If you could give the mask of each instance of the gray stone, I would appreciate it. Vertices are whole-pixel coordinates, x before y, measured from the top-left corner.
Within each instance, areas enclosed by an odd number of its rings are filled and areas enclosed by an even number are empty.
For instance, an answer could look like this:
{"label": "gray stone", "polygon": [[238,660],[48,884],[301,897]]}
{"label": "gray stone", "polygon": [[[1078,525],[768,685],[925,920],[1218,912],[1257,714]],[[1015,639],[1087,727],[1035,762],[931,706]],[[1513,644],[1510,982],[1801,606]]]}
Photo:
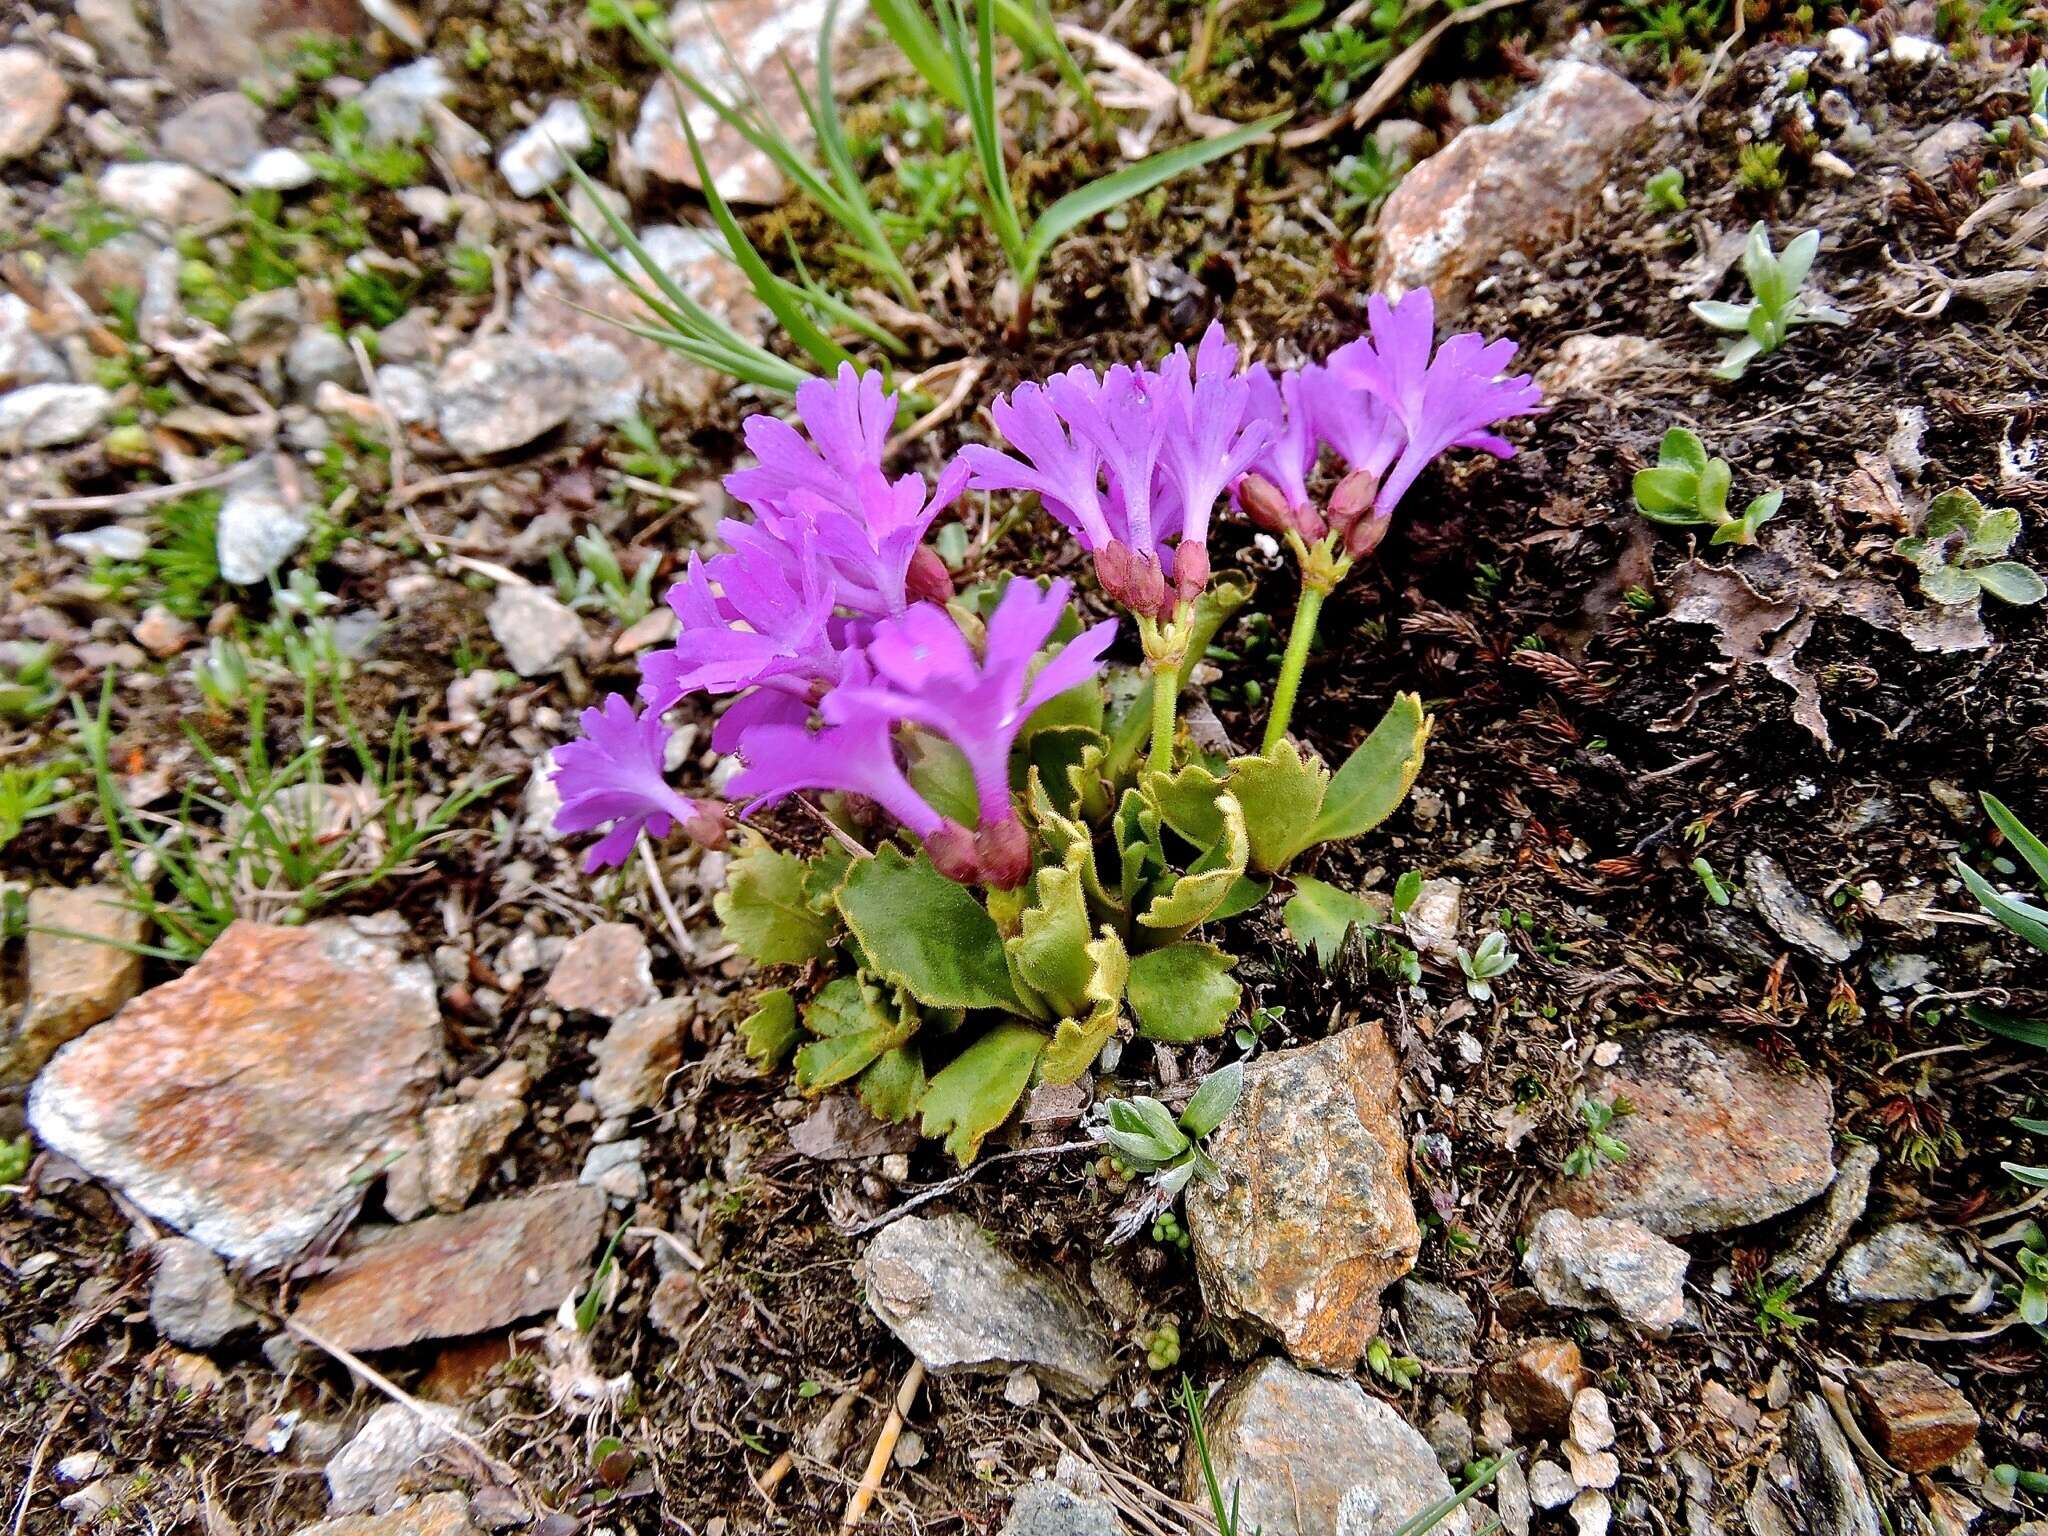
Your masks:
{"label": "gray stone", "polygon": [[302,545],[311,527],[308,511],[296,498],[287,496],[275,474],[267,470],[246,477],[234,484],[223,500],[216,524],[216,556],[223,580],[244,586],[266,580]]}
{"label": "gray stone", "polygon": [[114,523],[59,535],[56,540],[57,546],[89,560],[139,560],[149,547],[149,537],[143,529],[129,525]]}
{"label": "gray stone", "polygon": [[1634,1110],[1609,1128],[1630,1149],[1625,1160],[1605,1163],[1584,1178],[1559,1178],[1546,1201],[1581,1215],[1633,1219],[1661,1236],[1674,1237],[1751,1225],[1806,1202],[1826,1189],[1832,1178],[1832,1091],[1824,1073],[1780,1071],[1740,1041],[1685,1029],[1662,1029],[1631,1040],[1614,1066],[1590,1071],[1584,1093],[1600,1103],[1626,1098]]}
{"label": "gray stone", "polygon": [[257,1322],[257,1315],[240,1301],[228,1281],[221,1261],[205,1246],[180,1236],[159,1239],[150,1249],[154,1263],[149,1298],[150,1319],[159,1333],[178,1345],[207,1350]]}
{"label": "gray stone", "polygon": [[1835,1179],[1821,1204],[1801,1218],[1785,1248],[1774,1258],[1763,1276],[1767,1286],[1790,1285],[1790,1294],[1799,1294],[1820,1278],[1864,1213],[1880,1153],[1874,1143],[1860,1142],[1845,1149]]}
{"label": "gray stone", "polygon": [[1317,1043],[1260,1057],[1248,1065],[1241,1103],[1208,1143],[1221,1180],[1220,1188],[1199,1179],[1186,1190],[1185,1203],[1202,1294],[1209,1308],[1227,1318],[1248,1318],[1278,1336],[1295,1359],[1336,1369],[1353,1367],[1379,1332],[1381,1291],[1412,1268],[1420,1242],[1407,1183],[1408,1150],[1396,1103],[1399,1067],[1377,1022],[1352,1027]]}
{"label": "gray stone", "polygon": [[1398,1283],[1392,1293],[1407,1346],[1416,1356],[1431,1365],[1454,1370],[1471,1366],[1478,1323],[1473,1311],[1461,1296],[1445,1287],[1410,1277]]}
{"label": "gray stone", "polygon": [[36,329],[37,313],[17,294],[0,292],[0,389],[12,389],[27,385],[68,381],[69,374],[58,352]]}
{"label": "gray stone", "polygon": [[567,174],[569,161],[591,148],[594,139],[588,118],[579,104],[563,97],[550,102],[535,122],[508,141],[497,158],[499,172],[515,195],[524,199],[536,196]]}
{"label": "gray stone", "polygon": [[599,1067],[591,1083],[592,1099],[602,1120],[625,1116],[659,1103],[668,1076],[681,1065],[683,1027],[692,1010],[687,999],[664,999],[633,1010],[618,1018],[591,1052]]}
{"label": "gray stone", "polygon": [[1861,940],[1844,934],[1815,902],[1798,889],[1779,863],[1765,854],[1752,852],[1744,863],[1748,878],[1747,893],[1766,923],[1785,941],[1814,956],[1840,965],[1861,947]]}
{"label": "gray stone", "polygon": [[113,209],[153,225],[166,234],[184,233],[189,226],[221,223],[233,215],[236,203],[228,189],[192,166],[169,161],[148,161],[117,164],[103,172],[97,184],[99,198]]}
{"label": "gray stone", "polygon": [[868,1306],[932,1373],[965,1371],[1007,1374],[1018,1366],[1028,1367],[1052,1390],[1076,1397],[1102,1391],[1113,1375],[1108,1343],[1094,1309],[1064,1277],[1011,1260],[965,1215],[950,1213],[930,1218],[907,1216],[888,1225],[871,1241],[861,1260]]}
{"label": "gray stone", "polygon": [[422,1147],[424,1194],[431,1207],[445,1214],[463,1210],[485,1176],[490,1160],[498,1154],[526,1117],[526,1105],[516,1097],[487,1095],[477,1099],[429,1108],[422,1116]]}
{"label": "gray stone", "polygon": [[[1226,1500],[1236,1495],[1241,1529],[1280,1536],[1390,1536],[1406,1522],[1451,1493],[1450,1485],[1427,1441],[1384,1402],[1368,1395],[1356,1382],[1303,1371],[1281,1358],[1261,1359],[1230,1384],[1205,1415],[1212,1464]],[[1208,1504],[1198,1457],[1188,1451],[1183,1497],[1203,1508]],[[1444,1536],[1466,1536],[1474,1528],[1468,1505],[1447,1516],[1435,1529]]]}
{"label": "gray stone", "polygon": [[1568,1211],[1553,1208],[1536,1221],[1522,1264],[1544,1301],[1553,1306],[1581,1311],[1609,1307],[1626,1322],[1654,1331],[1667,1331],[1678,1322],[1684,1311],[1683,1284],[1690,1259],[1685,1251],[1633,1221],[1604,1218],[1581,1218]]}
{"label": "gray stone", "polygon": [[650,952],[640,929],[630,923],[597,923],[568,940],[544,990],[548,1001],[561,1008],[616,1020],[655,1001]]}
{"label": "gray stone", "polygon": [[629,1204],[645,1198],[648,1192],[648,1181],[641,1161],[646,1143],[638,1138],[592,1145],[579,1176],[579,1184],[600,1189],[615,1203]]}
{"label": "gray stone", "polygon": [[409,1404],[386,1403],[373,1412],[358,1433],[329,1462],[326,1469],[331,1511],[339,1516],[367,1511],[386,1512],[399,1502],[405,1480],[429,1458],[455,1442],[451,1430],[460,1427],[459,1415],[452,1409],[424,1403]]}
{"label": "gray stone", "polygon": [[488,624],[514,670],[522,677],[532,677],[557,670],[583,643],[586,634],[577,615],[539,587],[508,584],[500,587],[486,614]]}
{"label": "gray stone", "polygon": [[1831,1299],[1851,1304],[1923,1302],[1971,1294],[1982,1284],[1982,1277],[1953,1242],[1927,1224],[1903,1220],[1882,1227],[1871,1236],[1849,1247],[1841,1256],[1827,1287]]}
{"label": "gray stone", "polygon": [[77,0],[72,10],[82,29],[110,71],[120,74],[142,75],[151,71],[155,64],[155,41],[138,15],[133,0]]}
{"label": "gray stone", "polygon": [[303,328],[303,305],[297,288],[286,287],[252,293],[237,304],[229,317],[228,336],[239,348],[274,354],[288,344]]}
{"label": "gray stone", "polygon": [[292,342],[285,359],[286,375],[301,395],[310,396],[323,382],[348,386],[359,378],[358,364],[346,339],[328,326],[312,325],[301,330]]}
{"label": "gray stone", "polygon": [[1000,1536],[1125,1536],[1126,1528],[1113,1504],[1099,1493],[1078,1492],[1057,1480],[1030,1481],[1018,1490]]}
{"label": "gray stone", "polygon": [[1916,990],[1930,983],[1935,973],[1935,963],[1927,956],[1914,953],[1884,953],[1874,957],[1869,966],[1869,979],[1882,993],[1895,994]]}
{"label": "gray stone", "polygon": [[166,159],[182,162],[217,178],[232,179],[265,148],[263,133],[265,117],[262,108],[240,90],[226,90],[202,96],[166,120],[159,129],[159,145]]}
{"label": "gray stone", "polygon": [[438,58],[429,56],[376,76],[356,98],[365,118],[367,142],[373,147],[414,143],[427,132],[429,109],[448,100],[455,92],[455,84]]}
{"label": "gray stone", "polygon": [[1439,1400],[1422,1427],[1422,1433],[1447,1475],[1460,1475],[1463,1467],[1474,1459],[1475,1437],[1466,1416],[1447,1402]]}
{"label": "gray stone", "polygon": [[295,190],[312,184],[318,177],[318,171],[312,162],[297,150],[287,147],[275,147],[259,152],[231,178],[236,184],[249,189],[281,191]]}
{"label": "gray stone", "polygon": [[113,403],[111,393],[96,384],[38,383],[0,395],[0,454],[69,445],[92,435],[102,426]]}
{"label": "gray stone", "polygon": [[1949,120],[1922,138],[1913,148],[1908,163],[1912,169],[1931,181],[1945,177],[1951,164],[1960,159],[1981,157],[1985,142],[1984,130],[1977,122],[1966,116]]}
{"label": "gray stone", "polygon": [[1752,1531],[1764,1536],[1787,1531],[1803,1536],[1883,1536],[1885,1528],[1858,1460],[1827,1405],[1818,1394],[1810,1394],[1792,1405],[1785,1429],[1783,1452],[1760,1471],[1745,1512]]}
{"label": "gray stone", "polygon": [[581,397],[581,380],[573,367],[552,353],[518,337],[500,335],[470,345],[451,355],[441,368],[435,388],[441,435],[451,449],[466,457],[483,458],[526,445],[573,417]]}
{"label": "gray stone", "polygon": [[0,48],[0,162],[23,158],[33,153],[59,124],[68,94],[63,78],[42,52],[29,46]]}

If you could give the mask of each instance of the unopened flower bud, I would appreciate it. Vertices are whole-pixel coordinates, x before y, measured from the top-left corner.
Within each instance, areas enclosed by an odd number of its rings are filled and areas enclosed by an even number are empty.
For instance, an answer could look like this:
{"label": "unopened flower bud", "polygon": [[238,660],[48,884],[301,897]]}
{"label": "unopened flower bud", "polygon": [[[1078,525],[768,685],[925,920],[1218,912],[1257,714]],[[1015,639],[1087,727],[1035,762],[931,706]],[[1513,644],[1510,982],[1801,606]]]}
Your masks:
{"label": "unopened flower bud", "polygon": [[920,545],[915,551],[909,565],[906,581],[906,593],[912,600],[946,604],[956,593],[952,577],[943,560],[932,547]]}
{"label": "unopened flower bud", "polygon": [[1328,531],[1328,527],[1321,512],[1311,504],[1305,503],[1292,509],[1293,527],[1305,543],[1314,543],[1323,538]]}
{"label": "unopened flower bud", "polygon": [[958,823],[948,820],[925,839],[925,848],[935,868],[947,878],[964,885],[975,884],[980,874],[980,861],[977,855],[974,835]]}
{"label": "unopened flower bud", "polygon": [[1329,528],[1348,538],[1352,527],[1371,511],[1378,488],[1378,478],[1367,470],[1353,470],[1341,480],[1328,501],[1326,515]]}
{"label": "unopened flower bud", "polygon": [[1372,553],[1383,539],[1390,526],[1390,514],[1375,510],[1370,514],[1355,520],[1345,535],[1345,547],[1347,555],[1354,560],[1362,559]]}
{"label": "unopened flower bud", "polygon": [[1013,816],[982,828],[975,842],[983,879],[995,889],[1011,890],[1021,886],[1030,874],[1031,860],[1028,834],[1020,821]]}
{"label": "unopened flower bud", "polygon": [[1095,563],[1098,580],[1105,595],[1115,602],[1130,606],[1129,593],[1134,560],[1131,550],[1120,542],[1110,542],[1095,551]]}
{"label": "unopened flower bud", "polygon": [[1277,535],[1284,534],[1294,523],[1294,514],[1283,492],[1270,481],[1255,473],[1245,475],[1238,483],[1237,492],[1239,505],[1250,522],[1259,529]]}
{"label": "unopened flower bud", "polygon": [[1174,581],[1179,604],[1192,603],[1207,587],[1211,572],[1211,563],[1205,543],[1183,541],[1176,548],[1174,559]]}
{"label": "unopened flower bud", "polygon": [[1126,599],[1127,605],[1134,613],[1166,617],[1171,613],[1165,575],[1156,556],[1148,553],[1135,558]]}

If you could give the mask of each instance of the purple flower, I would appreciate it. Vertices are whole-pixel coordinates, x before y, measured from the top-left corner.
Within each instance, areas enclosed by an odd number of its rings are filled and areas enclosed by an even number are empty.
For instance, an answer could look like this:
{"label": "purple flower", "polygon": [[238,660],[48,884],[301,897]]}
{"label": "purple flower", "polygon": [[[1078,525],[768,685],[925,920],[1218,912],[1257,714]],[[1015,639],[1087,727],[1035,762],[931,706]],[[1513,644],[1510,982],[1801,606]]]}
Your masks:
{"label": "purple flower", "polygon": [[737,499],[753,507],[778,504],[797,489],[808,490],[830,501],[844,497],[862,467],[879,469],[884,455],[887,432],[895,417],[896,397],[885,392],[879,372],[858,372],[850,363],[841,363],[836,381],[811,380],[797,387],[794,404],[810,438],[770,413],[752,414],[743,425],[744,440],[758,461],[756,467],[728,475],[724,486]]}
{"label": "purple flower", "polygon": [[553,825],[564,835],[592,831],[609,822],[612,828],[588,851],[585,872],[624,862],[642,831],[659,839],[679,824],[710,846],[722,840],[722,819],[717,811],[679,795],[665,780],[665,752],[671,733],[653,708],[637,715],[624,696],[611,695],[600,708],[586,709],[579,718],[584,737],[556,749],[553,779],[562,800]]}
{"label": "purple flower", "polygon": [[749,525],[735,525],[736,549],[706,562],[692,553],[684,578],[669,589],[667,600],[680,621],[674,647],[643,657],[641,696],[653,708],[664,711],[689,691],[728,693],[763,684],[808,699],[840,676],[840,653],[832,637],[833,585],[821,558],[806,547],[792,564],[754,546],[768,541]]}
{"label": "purple flower", "polygon": [[[1026,491],[1038,494],[1047,512],[1076,535],[1083,548],[1093,554],[1120,537],[1122,530],[1110,527],[1100,488],[1100,457],[1086,438],[1070,434],[1047,389],[1035,383],[1023,383],[991,405],[990,414],[999,432],[1021,458],[979,444],[963,448],[960,456],[969,468],[974,488]],[[1084,388],[1094,385],[1093,375],[1076,368]]]}
{"label": "purple flower", "polygon": [[[1266,438],[1246,468],[1278,490],[1289,513],[1312,505],[1306,481],[1316,465],[1321,447],[1300,372],[1290,369],[1276,378],[1263,363],[1248,370],[1246,380],[1250,395],[1248,411],[1267,426]],[[1234,491],[1242,502],[1241,489],[1245,476],[1240,476]]]}
{"label": "purple flower", "polygon": [[1330,357],[1330,370],[1344,383],[1369,391],[1387,407],[1407,439],[1379,491],[1376,507],[1381,517],[1388,516],[1424,468],[1450,447],[1475,448],[1505,459],[1515,451],[1504,439],[1486,429],[1503,420],[1535,412],[1541,405],[1541,391],[1526,375],[1506,376],[1504,372],[1518,348],[1506,339],[1487,344],[1477,332],[1448,336],[1433,352],[1434,308],[1430,291],[1418,288],[1393,305],[1375,294],[1368,303],[1371,343],[1355,342]]}
{"label": "purple flower", "polygon": [[1191,600],[1208,583],[1207,529],[1216,502],[1264,447],[1271,429],[1269,422],[1252,411],[1253,384],[1237,371],[1238,353],[1218,323],[1212,322],[1201,342],[1192,366],[1184,347],[1176,347],[1146,384],[1165,422],[1159,461],[1180,508],[1176,518],[1181,533],[1175,556],[1176,583],[1182,600]]}

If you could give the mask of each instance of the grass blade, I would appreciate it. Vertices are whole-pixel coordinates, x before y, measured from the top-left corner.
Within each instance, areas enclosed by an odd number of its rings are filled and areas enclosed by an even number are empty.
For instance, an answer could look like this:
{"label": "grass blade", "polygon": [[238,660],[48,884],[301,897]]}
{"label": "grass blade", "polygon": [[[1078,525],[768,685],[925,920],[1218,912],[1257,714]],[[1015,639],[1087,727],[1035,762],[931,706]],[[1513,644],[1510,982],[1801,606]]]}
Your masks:
{"label": "grass blade", "polygon": [[[1028,275],[1033,275],[1054,244],[1081,224],[1188,171],[1227,156],[1266,135],[1292,114],[1284,111],[1244,125],[1225,134],[1163,151],[1087,184],[1059,199],[1041,214],[1031,228],[1025,247]],[[1027,273],[1020,273],[1020,280],[1028,280]]]}
{"label": "grass blade", "polygon": [[[962,75],[920,0],[871,0],[870,10],[896,46],[935,94],[954,109],[965,109],[967,102]],[[939,0],[942,7],[948,0]]]}
{"label": "grass blade", "polygon": [[2044,890],[2048,890],[2048,845],[2027,828],[2001,800],[1987,792],[1980,797],[1986,811],[2000,831],[2033,871],[2037,881]]}

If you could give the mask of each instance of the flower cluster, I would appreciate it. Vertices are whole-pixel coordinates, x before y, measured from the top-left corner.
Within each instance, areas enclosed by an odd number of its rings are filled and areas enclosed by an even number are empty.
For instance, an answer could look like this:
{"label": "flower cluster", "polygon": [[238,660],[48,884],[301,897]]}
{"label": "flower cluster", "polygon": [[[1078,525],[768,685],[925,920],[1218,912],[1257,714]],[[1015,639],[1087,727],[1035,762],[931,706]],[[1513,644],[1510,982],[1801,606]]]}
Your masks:
{"label": "flower cluster", "polygon": [[[713,732],[712,745],[745,765],[730,786],[751,810],[805,789],[837,790],[871,799],[925,842],[936,866],[956,880],[1013,888],[1029,873],[1028,843],[1011,801],[1007,761],[1019,731],[1038,704],[1095,674],[1115,623],[1099,624],[1040,666],[1037,660],[1066,606],[1068,586],[1013,582],[990,619],[979,655],[943,604],[953,593],[946,567],[922,541],[934,518],[960,495],[968,468],[955,460],[929,489],[917,474],[890,481],[880,468],[897,403],[878,377],[844,366],[835,382],[807,382],[795,396],[804,431],[758,414],[744,428],[757,464],[728,477],[725,488],[754,515],[719,525],[726,551],[706,561],[693,554],[684,577],[666,596],[680,623],[675,644],[642,658],[639,714],[617,697],[583,715],[584,738],[557,754],[563,832],[613,825],[588,856],[591,868],[622,861],[643,829],[658,837],[677,825],[710,842],[723,831],[720,818],[671,790],[662,771],[669,734],[660,717],[687,693],[735,696]],[[912,786],[901,761],[899,733],[906,725],[927,731],[957,749],[972,769],[980,816],[971,829],[942,816]]]}

